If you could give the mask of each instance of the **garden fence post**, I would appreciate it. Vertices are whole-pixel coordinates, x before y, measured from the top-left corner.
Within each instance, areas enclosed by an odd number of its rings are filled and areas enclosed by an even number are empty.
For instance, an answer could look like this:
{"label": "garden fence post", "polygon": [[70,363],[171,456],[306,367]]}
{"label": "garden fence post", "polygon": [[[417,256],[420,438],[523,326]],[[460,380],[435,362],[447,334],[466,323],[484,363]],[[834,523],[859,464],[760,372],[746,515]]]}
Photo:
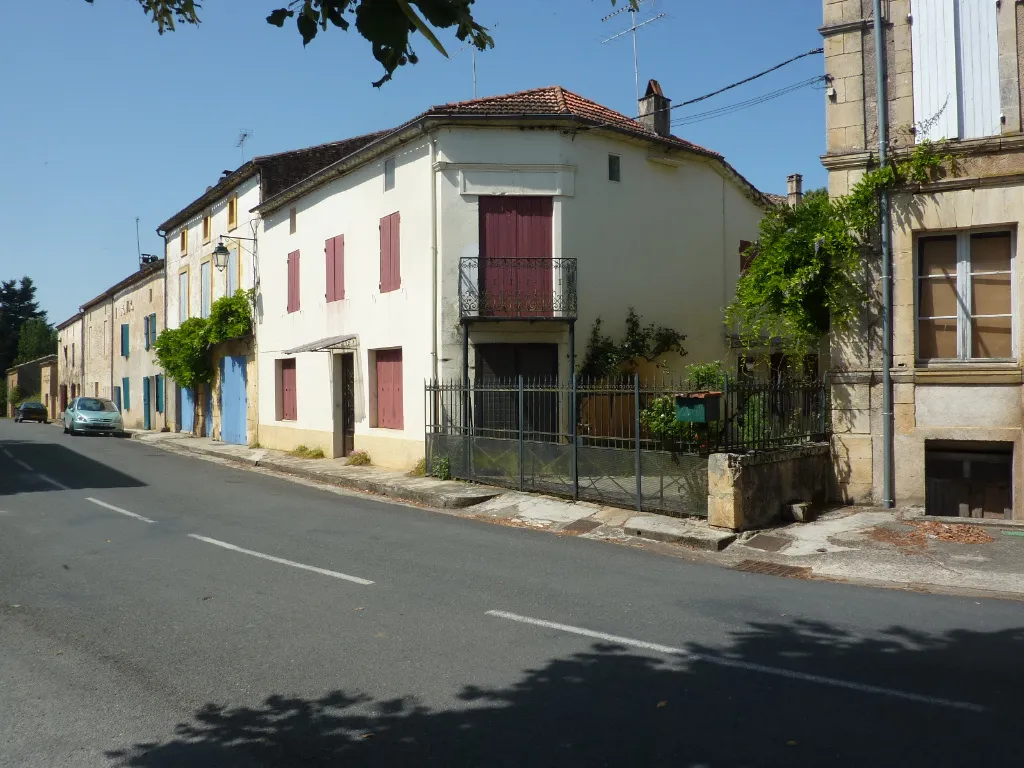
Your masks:
{"label": "garden fence post", "polygon": [[524,387],[524,383],[523,376],[519,374],[518,381],[518,404],[519,442],[519,478],[518,487],[519,491],[524,491]]}
{"label": "garden fence post", "polygon": [[729,446],[730,442],[729,438],[730,434],[729,407],[729,377],[726,375],[723,382],[722,411],[723,428],[722,433],[724,437],[722,441],[722,446],[725,452],[729,452]]}
{"label": "garden fence post", "polygon": [[640,422],[640,396],[639,375],[634,373],[634,402],[635,420],[634,424],[635,432],[635,464],[636,486],[636,506],[638,512],[642,511],[642,486],[641,463]]}
{"label": "garden fence post", "polygon": [[572,469],[573,499],[579,500],[578,453],[577,418],[577,389],[576,374],[574,370],[571,375],[570,408],[570,436],[572,443],[571,451],[572,461]]}

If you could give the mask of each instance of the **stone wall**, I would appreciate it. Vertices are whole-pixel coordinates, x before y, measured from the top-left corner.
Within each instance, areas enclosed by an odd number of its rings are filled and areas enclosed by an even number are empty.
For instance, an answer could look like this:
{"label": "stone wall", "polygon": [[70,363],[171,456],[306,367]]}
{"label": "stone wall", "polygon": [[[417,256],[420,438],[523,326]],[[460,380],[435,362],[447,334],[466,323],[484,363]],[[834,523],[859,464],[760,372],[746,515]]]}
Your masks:
{"label": "stone wall", "polygon": [[824,503],[828,498],[832,481],[831,451],[827,444],[814,444],[755,454],[714,454],[710,457],[708,469],[709,491],[708,501],[709,523],[713,526],[739,531],[767,526],[780,518],[783,505],[796,502]]}
{"label": "stone wall", "polygon": [[[213,407],[213,434],[205,436],[218,440],[222,440],[221,393],[221,360],[228,356],[244,356],[246,361],[246,420],[247,444],[254,444],[257,440],[258,402],[256,360],[253,337],[232,340],[218,345],[213,351],[214,367],[212,409]],[[201,409],[205,407],[205,395],[201,403]]]}

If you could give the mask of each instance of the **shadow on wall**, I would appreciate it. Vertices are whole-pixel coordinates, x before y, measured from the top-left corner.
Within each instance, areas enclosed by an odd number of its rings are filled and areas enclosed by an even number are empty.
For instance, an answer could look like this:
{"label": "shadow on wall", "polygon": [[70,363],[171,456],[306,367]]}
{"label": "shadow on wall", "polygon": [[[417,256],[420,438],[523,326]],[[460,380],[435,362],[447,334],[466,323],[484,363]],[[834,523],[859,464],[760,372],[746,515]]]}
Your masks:
{"label": "shadow on wall", "polygon": [[[147,484],[130,476],[58,444],[15,440],[1,440],[0,446],[9,450],[14,457],[32,467],[32,471],[26,470],[7,457],[0,455],[0,496],[28,493],[58,491],[58,487],[41,478],[40,473],[72,490],[141,487]],[[79,436],[77,440],[91,440],[116,439],[95,436]]]}
{"label": "shadow on wall", "polygon": [[[274,694],[255,708],[209,703],[165,740],[109,751],[106,756],[118,767],[231,766],[675,766],[862,766],[1020,765],[1017,730],[1024,673],[1019,662],[1024,646],[1024,628],[987,633],[959,630],[936,636],[896,627],[869,639],[820,622],[750,624],[722,650],[690,645],[686,657],[647,657],[609,643],[528,670],[508,688],[489,689],[465,685],[452,708],[433,710],[412,696],[377,700],[365,693],[334,690],[315,700]],[[762,665],[945,699],[916,700],[768,673],[753,666]]]}

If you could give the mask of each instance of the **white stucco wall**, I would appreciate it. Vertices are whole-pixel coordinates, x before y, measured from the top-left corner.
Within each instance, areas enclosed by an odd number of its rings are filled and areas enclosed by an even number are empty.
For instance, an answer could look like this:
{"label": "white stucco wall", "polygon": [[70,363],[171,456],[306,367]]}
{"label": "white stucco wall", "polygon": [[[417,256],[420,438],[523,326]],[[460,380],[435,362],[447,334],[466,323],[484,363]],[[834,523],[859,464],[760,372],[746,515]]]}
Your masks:
{"label": "white stucco wall", "polygon": [[[375,463],[406,467],[422,454],[424,423],[422,383],[433,376],[430,185],[436,185],[439,298],[437,371],[441,378],[462,378],[462,344],[458,308],[459,258],[479,255],[479,193],[553,196],[553,255],[578,259],[577,363],[582,360],[589,331],[598,315],[606,321],[605,332],[620,335],[629,306],[634,306],[644,319],[686,332],[688,356],[675,365],[728,357],[722,309],[732,296],[739,269],[738,241],[755,239],[762,210],[733,182],[705,161],[684,157],[671,166],[649,160],[647,144],[582,133],[458,128],[435,133],[435,172],[431,169],[428,139],[412,142],[396,153],[396,188],[383,190],[383,156],[267,215],[261,239],[261,282],[258,294],[260,444],[285,450],[301,444],[333,452],[332,355],[322,351],[296,354],[297,420],[278,420],[278,360],[286,358],[284,350],[331,336],[355,333],[356,447],[369,450]],[[404,429],[393,430],[374,427],[373,349],[402,347],[404,376]],[[558,342],[562,377],[569,375],[568,335],[565,323],[506,322],[473,325],[470,342]],[[379,219],[396,211],[401,213],[401,290],[385,294],[379,292]],[[326,303],[325,240],[345,235],[345,300]],[[287,256],[300,251],[301,310],[287,313]],[[607,180],[609,152],[621,156],[621,182]],[[297,210],[297,232],[290,234],[289,209]]]}
{"label": "white stucco wall", "polygon": [[[376,464],[399,466],[414,463],[417,450],[422,455],[424,426],[422,383],[429,378],[431,369],[430,184],[432,179],[427,142],[407,145],[397,153],[395,189],[384,191],[382,157],[265,217],[261,246],[261,281],[257,301],[257,336],[259,343],[259,441],[266,447],[289,449],[301,444],[333,454],[333,390],[331,353],[324,352],[299,353],[296,358],[297,420],[278,420],[277,360],[288,358],[282,351],[331,336],[352,333],[359,335],[355,354],[355,448],[368,450]],[[404,391],[404,429],[376,428],[373,350],[400,347],[403,353]],[[400,212],[401,262],[401,289],[380,293],[380,218]],[[345,299],[326,303],[326,239],[344,234]],[[287,256],[293,251],[300,251],[300,310],[287,313]],[[289,210],[296,207],[296,232],[290,235]]]}

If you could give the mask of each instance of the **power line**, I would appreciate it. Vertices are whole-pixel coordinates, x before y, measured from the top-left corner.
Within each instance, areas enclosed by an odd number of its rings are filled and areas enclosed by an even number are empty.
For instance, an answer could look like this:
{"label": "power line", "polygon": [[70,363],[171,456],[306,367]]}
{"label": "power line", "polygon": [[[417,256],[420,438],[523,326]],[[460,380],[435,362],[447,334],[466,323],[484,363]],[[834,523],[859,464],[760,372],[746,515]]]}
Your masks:
{"label": "power line", "polygon": [[746,100],[703,112],[696,113],[677,118],[672,121],[673,126],[692,124],[734,113],[780,97],[792,92],[816,85],[826,79],[822,74],[790,85],[780,89]]}

